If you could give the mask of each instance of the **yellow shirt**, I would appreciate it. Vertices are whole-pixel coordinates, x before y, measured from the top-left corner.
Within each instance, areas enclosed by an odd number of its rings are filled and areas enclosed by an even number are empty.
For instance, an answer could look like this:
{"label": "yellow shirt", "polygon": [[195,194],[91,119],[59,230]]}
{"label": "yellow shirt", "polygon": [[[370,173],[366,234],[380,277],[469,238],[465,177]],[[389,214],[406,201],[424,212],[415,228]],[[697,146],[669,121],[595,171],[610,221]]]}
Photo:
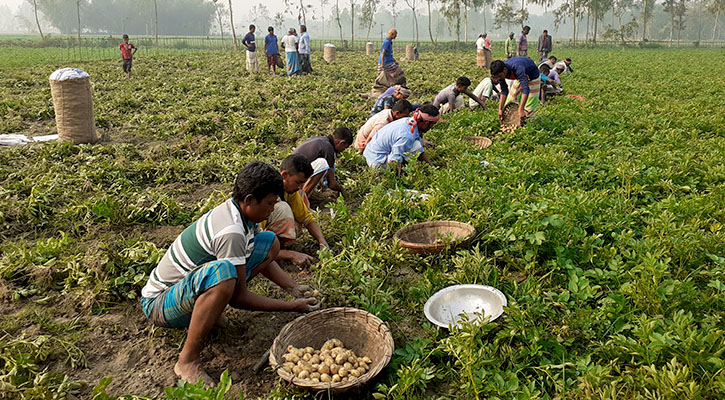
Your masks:
{"label": "yellow shirt", "polygon": [[308,203],[304,201],[301,190],[299,190],[291,194],[285,192],[284,196],[286,201],[289,205],[293,213],[295,221],[305,226],[306,226],[312,222],[316,222],[316,220],[308,205]]}

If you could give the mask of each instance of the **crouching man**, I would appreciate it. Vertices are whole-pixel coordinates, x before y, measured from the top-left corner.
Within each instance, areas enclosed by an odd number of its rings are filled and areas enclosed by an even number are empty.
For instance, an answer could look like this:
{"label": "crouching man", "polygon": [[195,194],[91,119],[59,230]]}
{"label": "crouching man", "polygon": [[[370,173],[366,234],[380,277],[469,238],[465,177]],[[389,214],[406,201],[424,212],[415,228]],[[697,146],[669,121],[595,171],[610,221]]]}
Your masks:
{"label": "crouching man", "polygon": [[280,171],[283,180],[285,193],[283,199],[276,203],[273,210],[268,219],[260,224],[267,230],[275,233],[280,241],[282,248],[277,256],[277,260],[288,260],[297,265],[307,265],[313,260],[312,256],[284,248],[296,240],[302,233],[302,227],[306,228],[318,243],[321,249],[329,247],[320,227],[310,208],[308,197],[302,188],[313,173],[313,168],[307,158],[298,154],[292,154],[283,160]]}
{"label": "crouching man", "polygon": [[274,168],[261,162],[251,162],[244,167],[237,177],[231,198],[202,216],[178,236],[151,274],[142,292],[141,305],[148,319],[157,326],[188,329],[187,338],[173,370],[183,381],[196,383],[200,377],[209,385],[215,384],[203,368],[200,357],[204,341],[215,324],[224,325],[226,318],[223,313],[227,304],[236,308],[265,311],[290,311],[307,312],[320,308],[316,298],[302,298],[289,302],[261,296],[247,290],[247,282],[260,273],[297,298],[310,288],[305,285],[299,285],[274,262],[280,250],[280,245],[273,232],[262,232],[258,223],[268,218],[283,191],[283,179]]}

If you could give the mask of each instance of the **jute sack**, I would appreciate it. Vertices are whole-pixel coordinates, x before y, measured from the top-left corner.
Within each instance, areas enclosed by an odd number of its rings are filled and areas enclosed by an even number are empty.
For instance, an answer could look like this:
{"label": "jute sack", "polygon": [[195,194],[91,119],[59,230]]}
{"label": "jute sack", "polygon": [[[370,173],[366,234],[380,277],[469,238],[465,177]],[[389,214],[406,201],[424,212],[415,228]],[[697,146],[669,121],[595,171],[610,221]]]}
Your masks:
{"label": "jute sack", "polygon": [[97,139],[94,122],[91,91],[89,78],[85,77],[76,79],[58,80],[50,80],[51,91],[55,112],[55,116],[59,140],[72,142],[74,144],[95,143]]}
{"label": "jute sack", "polygon": [[369,42],[367,42],[366,45],[366,55],[372,55],[374,54],[374,50],[373,43]]}
{"label": "jute sack", "polygon": [[334,62],[336,59],[336,48],[333,44],[329,44],[329,43],[324,45],[324,51],[323,56],[324,60],[330,63]]}
{"label": "jute sack", "polygon": [[415,54],[414,47],[412,44],[408,44],[407,46],[406,44],[406,60],[410,61],[414,61],[417,60]]}

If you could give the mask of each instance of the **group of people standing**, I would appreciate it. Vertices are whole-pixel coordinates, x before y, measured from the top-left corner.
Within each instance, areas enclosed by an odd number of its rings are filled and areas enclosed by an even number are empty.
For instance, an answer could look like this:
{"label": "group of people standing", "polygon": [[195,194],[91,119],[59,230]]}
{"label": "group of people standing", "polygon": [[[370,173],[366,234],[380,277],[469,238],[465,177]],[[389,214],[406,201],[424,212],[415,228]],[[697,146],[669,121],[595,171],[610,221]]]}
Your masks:
{"label": "group of people standing", "polygon": [[[310,54],[311,54],[310,39],[306,25],[301,23],[301,16],[298,16],[298,21],[300,33],[298,34],[295,28],[290,28],[287,34],[281,38],[281,47],[284,49],[286,61],[286,67],[280,56],[278,44],[278,39],[272,26],[268,26],[268,34],[265,38],[264,43],[264,49],[267,61],[267,66],[268,72],[276,73],[277,68],[285,68],[286,73],[289,77],[303,74],[312,73]],[[243,38],[242,43],[246,49],[246,69],[250,72],[258,72],[259,68],[258,64],[255,34],[256,29],[255,25],[250,25],[249,31]]]}

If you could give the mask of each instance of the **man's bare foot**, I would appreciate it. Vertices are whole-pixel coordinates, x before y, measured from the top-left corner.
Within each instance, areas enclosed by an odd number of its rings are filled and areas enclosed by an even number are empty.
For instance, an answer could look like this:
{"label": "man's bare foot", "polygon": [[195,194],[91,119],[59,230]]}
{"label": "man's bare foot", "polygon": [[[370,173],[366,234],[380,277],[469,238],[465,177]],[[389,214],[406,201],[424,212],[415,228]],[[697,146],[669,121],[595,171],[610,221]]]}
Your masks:
{"label": "man's bare foot", "polygon": [[204,370],[199,362],[184,364],[177,362],[174,367],[175,374],[183,381],[189,383],[196,384],[201,377],[206,387],[215,387],[216,383],[212,379]]}

